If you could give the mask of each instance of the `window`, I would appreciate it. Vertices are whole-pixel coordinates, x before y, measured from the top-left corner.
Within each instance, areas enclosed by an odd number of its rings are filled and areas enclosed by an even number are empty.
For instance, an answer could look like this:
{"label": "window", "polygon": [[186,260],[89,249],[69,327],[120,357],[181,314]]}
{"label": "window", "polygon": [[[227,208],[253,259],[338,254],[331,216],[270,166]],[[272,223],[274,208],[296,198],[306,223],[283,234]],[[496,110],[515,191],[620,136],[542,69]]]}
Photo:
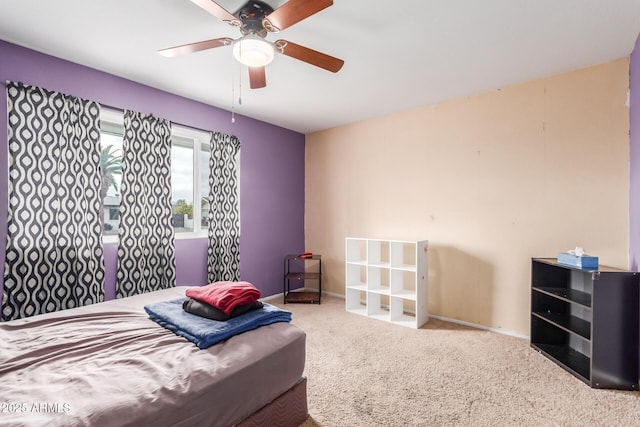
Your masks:
{"label": "window", "polygon": [[[209,163],[210,154],[208,133],[174,125],[172,126],[171,173],[172,197],[172,221],[177,238],[205,235],[208,227]],[[117,238],[120,215],[119,216],[120,195],[123,127],[123,113],[103,109],[101,116],[101,160],[102,180],[101,195],[103,200],[104,238],[104,242],[115,242]]]}
{"label": "window", "polygon": [[181,127],[173,125],[172,130],[172,152],[171,165],[173,225],[176,233],[185,233],[206,234],[208,223],[208,202],[209,188],[208,184],[210,151],[209,146],[209,133]]}
{"label": "window", "polygon": [[119,223],[120,189],[122,174],[121,176],[123,128],[123,114],[102,109],[101,114],[101,183],[100,194],[103,201],[103,213],[102,217],[103,221],[104,236],[117,236]]}
{"label": "window", "polygon": [[194,215],[193,209],[194,193],[194,178],[193,159],[194,155],[193,142],[184,138],[177,137],[172,139],[171,156],[172,214],[172,222],[176,233],[183,232],[194,232],[194,226],[193,221]]}

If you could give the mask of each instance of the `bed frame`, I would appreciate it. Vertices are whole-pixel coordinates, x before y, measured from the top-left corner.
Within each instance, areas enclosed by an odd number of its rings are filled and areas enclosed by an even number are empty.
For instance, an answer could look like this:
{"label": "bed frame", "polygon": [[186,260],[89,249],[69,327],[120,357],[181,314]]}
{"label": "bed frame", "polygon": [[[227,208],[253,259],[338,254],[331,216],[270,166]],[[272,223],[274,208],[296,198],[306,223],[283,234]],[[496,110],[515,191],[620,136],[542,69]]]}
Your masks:
{"label": "bed frame", "polygon": [[307,397],[306,386],[306,378],[302,377],[299,382],[272,402],[253,414],[243,421],[238,424],[238,427],[256,427],[273,426],[296,427],[303,423],[308,417]]}

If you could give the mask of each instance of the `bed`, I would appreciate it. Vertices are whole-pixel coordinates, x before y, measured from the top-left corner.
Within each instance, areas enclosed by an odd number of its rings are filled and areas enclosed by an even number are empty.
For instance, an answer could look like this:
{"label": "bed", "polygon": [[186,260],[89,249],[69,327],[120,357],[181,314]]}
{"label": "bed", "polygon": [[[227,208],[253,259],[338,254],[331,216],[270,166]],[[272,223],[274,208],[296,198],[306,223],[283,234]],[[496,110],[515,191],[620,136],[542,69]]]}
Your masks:
{"label": "bed", "polygon": [[95,426],[233,426],[272,425],[297,426],[307,419],[306,380],[303,376],[306,337],[303,331],[289,323],[274,323],[236,336],[203,350],[150,320],[142,307],[148,304],[184,297],[185,288],[178,287],[151,293],[23,319],[0,323],[0,425],[23,426],[68,426],[72,425]]}

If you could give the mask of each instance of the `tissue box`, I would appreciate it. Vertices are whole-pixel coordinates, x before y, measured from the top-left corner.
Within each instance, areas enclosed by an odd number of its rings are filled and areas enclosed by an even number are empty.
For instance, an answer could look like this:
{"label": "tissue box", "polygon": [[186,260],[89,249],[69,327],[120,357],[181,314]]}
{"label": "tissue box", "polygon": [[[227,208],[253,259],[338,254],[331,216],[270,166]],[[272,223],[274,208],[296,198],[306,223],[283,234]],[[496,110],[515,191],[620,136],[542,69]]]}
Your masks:
{"label": "tissue box", "polygon": [[558,253],[558,263],[570,266],[587,269],[598,269],[598,257],[587,255],[579,256],[573,255],[569,253]]}

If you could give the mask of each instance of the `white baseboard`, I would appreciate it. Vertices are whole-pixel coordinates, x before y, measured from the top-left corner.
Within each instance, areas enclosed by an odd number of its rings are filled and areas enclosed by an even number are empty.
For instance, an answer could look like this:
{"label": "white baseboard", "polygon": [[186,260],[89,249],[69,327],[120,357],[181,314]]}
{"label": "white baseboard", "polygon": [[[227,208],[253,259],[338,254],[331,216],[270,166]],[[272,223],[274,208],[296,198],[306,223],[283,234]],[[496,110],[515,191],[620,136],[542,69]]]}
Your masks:
{"label": "white baseboard", "polygon": [[[437,315],[430,314],[428,316],[439,320],[471,327],[478,329],[486,330],[497,333],[518,338],[529,340],[530,336],[521,334],[501,328],[494,328],[483,325]],[[327,292],[323,292],[323,295],[328,295],[342,299],[346,298],[344,295],[333,293]]]}
{"label": "white baseboard", "polygon": [[345,299],[345,296],[343,295],[330,292],[322,292],[323,295],[326,295],[339,298],[341,299]]}
{"label": "white baseboard", "polygon": [[260,297],[260,301],[267,302],[278,298],[282,300],[284,297],[284,293],[281,293],[277,294],[261,298]]}
{"label": "white baseboard", "polygon": [[[261,298],[259,299],[262,301],[267,302],[271,300],[278,299],[279,297],[282,301],[284,297],[284,293],[278,293],[280,294],[276,294]],[[343,295],[323,291],[321,296],[330,296],[339,298],[344,299]],[[317,288],[298,288],[294,290],[297,291],[317,291]]]}
{"label": "white baseboard", "polygon": [[529,340],[529,336],[521,334],[501,328],[494,328],[479,324],[464,321],[456,319],[449,318],[441,316],[429,314],[429,317],[448,322],[462,325],[479,329],[486,330],[497,333],[515,337],[523,339]]}

